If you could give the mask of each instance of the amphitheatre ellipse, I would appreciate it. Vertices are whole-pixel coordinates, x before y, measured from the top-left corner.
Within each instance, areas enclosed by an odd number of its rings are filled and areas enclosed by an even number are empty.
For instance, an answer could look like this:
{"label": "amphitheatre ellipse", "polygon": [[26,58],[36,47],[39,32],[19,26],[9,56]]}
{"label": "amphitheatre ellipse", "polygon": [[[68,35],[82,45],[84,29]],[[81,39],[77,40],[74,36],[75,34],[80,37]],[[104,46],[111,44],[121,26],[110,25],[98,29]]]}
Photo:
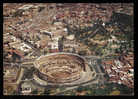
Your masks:
{"label": "amphitheatre ellipse", "polygon": [[[95,78],[96,74],[94,70],[92,72],[88,65],[86,61],[83,57],[76,54],[71,53],[67,53],[61,52],[59,53],[55,53],[49,54],[44,56],[44,55],[39,57],[39,58],[34,61],[34,65],[37,70],[38,70],[35,74],[34,72],[34,77],[35,81],[41,85],[53,84],[55,85],[59,84],[58,85],[62,84],[63,85],[74,85],[79,83],[83,83],[93,79]],[[94,76],[89,76],[92,75]]]}

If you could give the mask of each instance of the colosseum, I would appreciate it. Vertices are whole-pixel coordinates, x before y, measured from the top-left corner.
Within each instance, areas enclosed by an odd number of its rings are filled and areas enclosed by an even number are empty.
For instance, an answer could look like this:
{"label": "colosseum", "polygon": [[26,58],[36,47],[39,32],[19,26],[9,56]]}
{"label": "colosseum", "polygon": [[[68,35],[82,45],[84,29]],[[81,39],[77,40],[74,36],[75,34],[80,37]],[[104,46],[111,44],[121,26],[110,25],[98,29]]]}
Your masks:
{"label": "colosseum", "polygon": [[[71,85],[81,83],[83,83],[89,80],[92,80],[96,75],[95,71],[93,70],[92,72],[88,65],[85,59],[82,57],[76,54],[68,53],[53,53],[44,56],[40,56],[35,62],[34,60],[34,65],[37,70],[38,71],[34,73],[34,80],[41,85],[54,84]],[[92,75],[94,76],[89,76]]]}

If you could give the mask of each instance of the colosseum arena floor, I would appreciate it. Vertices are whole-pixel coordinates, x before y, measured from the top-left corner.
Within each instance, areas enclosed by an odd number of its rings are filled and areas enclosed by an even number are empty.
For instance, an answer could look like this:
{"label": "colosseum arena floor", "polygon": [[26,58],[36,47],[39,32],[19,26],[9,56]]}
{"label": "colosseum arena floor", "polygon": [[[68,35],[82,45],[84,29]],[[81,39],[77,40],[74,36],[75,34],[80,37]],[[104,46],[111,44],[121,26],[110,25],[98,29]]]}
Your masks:
{"label": "colosseum arena floor", "polygon": [[96,73],[94,69],[91,69],[88,65],[87,61],[82,57],[76,54],[68,53],[52,53],[54,54],[49,54],[44,56],[40,56],[39,58],[34,61],[34,65],[35,67],[38,71],[33,74],[33,77],[34,81],[40,85],[44,86],[47,85],[74,85],[84,83],[92,80],[96,77]]}

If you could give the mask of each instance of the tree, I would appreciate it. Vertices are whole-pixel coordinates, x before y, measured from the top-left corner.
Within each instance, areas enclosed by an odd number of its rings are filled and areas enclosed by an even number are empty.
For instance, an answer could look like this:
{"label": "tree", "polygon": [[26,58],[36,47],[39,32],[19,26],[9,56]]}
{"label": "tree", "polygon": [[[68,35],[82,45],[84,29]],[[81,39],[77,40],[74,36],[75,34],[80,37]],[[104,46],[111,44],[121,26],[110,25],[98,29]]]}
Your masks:
{"label": "tree", "polygon": [[36,94],[34,95],[38,94],[38,90],[36,89],[32,91],[31,94]]}
{"label": "tree", "polygon": [[[110,91],[108,92],[114,91],[114,89],[113,88],[116,87],[116,90],[120,91],[120,94],[132,94],[134,90],[133,89],[126,86],[127,85],[120,84],[122,85],[115,83],[106,83],[106,88],[104,88]],[[114,86],[115,87],[113,87],[113,86]]]}
{"label": "tree", "polygon": [[113,91],[108,95],[120,95],[120,91],[116,90],[114,91]]}
{"label": "tree", "polygon": [[84,90],[84,87],[83,86],[79,86],[76,90],[78,92],[80,92]]}
{"label": "tree", "polygon": [[86,55],[86,51],[81,51],[80,50],[79,55]]}
{"label": "tree", "polygon": [[45,87],[44,92],[43,94],[48,95],[50,95],[50,91],[52,90],[46,88]]}
{"label": "tree", "polygon": [[133,89],[126,86],[127,85],[120,84],[122,85],[116,84],[118,90],[119,90],[121,94],[129,94],[133,93],[134,90]]}
{"label": "tree", "polygon": [[98,96],[96,95],[103,95],[101,96],[109,94],[108,93],[108,91],[104,89],[99,88],[93,91],[94,95]]}
{"label": "tree", "polygon": [[19,95],[19,92],[15,90],[14,90],[12,94],[13,95]]}

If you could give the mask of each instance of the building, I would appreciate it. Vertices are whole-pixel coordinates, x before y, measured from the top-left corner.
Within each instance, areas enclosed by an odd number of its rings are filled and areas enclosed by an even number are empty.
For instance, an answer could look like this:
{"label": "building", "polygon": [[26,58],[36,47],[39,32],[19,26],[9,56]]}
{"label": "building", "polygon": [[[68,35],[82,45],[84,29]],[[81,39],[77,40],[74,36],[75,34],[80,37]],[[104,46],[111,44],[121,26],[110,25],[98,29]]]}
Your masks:
{"label": "building", "polygon": [[59,38],[61,37],[53,37],[51,42],[48,43],[48,46],[50,46],[50,51],[51,53],[58,52],[59,52]]}
{"label": "building", "polygon": [[4,75],[3,77],[4,79],[3,78],[4,82],[8,83],[12,83],[13,84],[14,82],[15,84],[18,78],[19,73],[20,75],[20,68],[19,68],[16,66],[14,66],[4,65],[4,71],[3,69]]}
{"label": "building", "polygon": [[21,87],[21,93],[24,94],[28,94],[32,92],[32,86],[28,83],[26,82],[22,84]]}

